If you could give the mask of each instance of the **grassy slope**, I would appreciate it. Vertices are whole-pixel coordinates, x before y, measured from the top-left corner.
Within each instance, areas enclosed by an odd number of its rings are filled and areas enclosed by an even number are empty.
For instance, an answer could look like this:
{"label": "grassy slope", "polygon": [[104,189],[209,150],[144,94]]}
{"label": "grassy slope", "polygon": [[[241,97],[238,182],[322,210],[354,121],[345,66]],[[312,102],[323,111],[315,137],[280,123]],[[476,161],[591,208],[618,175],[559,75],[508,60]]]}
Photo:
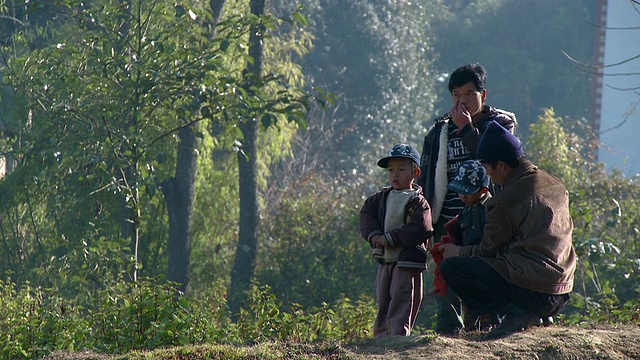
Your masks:
{"label": "grassy slope", "polygon": [[640,360],[640,326],[628,325],[613,326],[609,325],[566,327],[556,325],[546,328],[534,328],[499,340],[489,341],[478,341],[479,334],[470,334],[456,338],[442,337],[430,334],[407,337],[392,337],[368,340],[347,344],[330,343],[308,344],[282,343],[267,343],[241,347],[209,345],[183,347],[157,350],[149,352],[137,352],[113,357],[87,352],[54,354],[46,360],[81,360],[192,359],[353,359],[357,360],[372,359],[452,359],[460,360],[483,359],[527,359],[548,360],[577,359]]}

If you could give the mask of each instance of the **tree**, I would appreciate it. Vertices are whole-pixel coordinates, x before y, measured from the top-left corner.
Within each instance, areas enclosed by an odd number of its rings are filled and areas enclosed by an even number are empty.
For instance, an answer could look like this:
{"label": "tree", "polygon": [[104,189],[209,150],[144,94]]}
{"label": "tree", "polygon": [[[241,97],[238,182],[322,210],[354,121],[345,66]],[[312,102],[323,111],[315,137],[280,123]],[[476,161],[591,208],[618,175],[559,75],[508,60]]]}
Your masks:
{"label": "tree", "polygon": [[[185,294],[189,283],[189,273],[191,258],[192,225],[193,220],[195,184],[197,165],[197,151],[198,147],[197,134],[200,130],[197,121],[189,126],[183,127],[178,132],[179,140],[176,162],[175,175],[165,180],[162,186],[162,190],[165,197],[169,217],[168,262],[167,279],[178,284],[178,289]],[[225,0],[211,0],[210,4],[212,20],[205,29],[209,29],[208,38],[212,46],[216,46],[212,40],[215,36],[215,30],[221,15]],[[195,97],[191,109],[199,109],[202,104],[201,98]]]}
{"label": "tree", "polygon": [[[250,285],[255,267],[258,217],[257,190],[256,181],[257,177],[256,162],[257,119],[254,114],[248,113],[248,117],[241,119],[240,128],[243,135],[243,142],[238,155],[240,195],[240,206],[239,235],[234,264],[231,274],[231,281],[229,291],[229,304],[232,314],[238,314],[250,289]],[[244,89],[248,96],[253,96],[253,85],[261,78],[263,45],[262,40],[265,29],[258,18],[264,15],[265,0],[250,0],[251,14],[258,19],[251,27],[249,38],[249,48],[248,53],[251,58],[243,74],[245,78]]]}
{"label": "tree", "polygon": [[[250,5],[250,24],[248,56],[246,66],[242,72],[242,89],[247,108],[241,109],[234,114],[240,119],[239,128],[243,139],[238,142],[238,156],[240,208],[238,240],[228,293],[229,306],[233,315],[237,315],[244,304],[251,289],[256,264],[257,238],[257,228],[259,223],[258,182],[258,132],[273,127],[279,128],[278,122],[284,118],[289,122],[305,128],[309,94],[287,84],[294,82],[289,75],[296,74],[296,70],[290,71],[274,64],[278,59],[271,59],[271,64],[263,62],[267,48],[264,44],[266,38],[270,38],[279,29],[278,24],[284,23],[294,28],[296,24],[305,24],[306,18],[296,10],[285,18],[276,18],[265,13],[265,2],[261,0],[251,0]],[[291,49],[284,45],[290,51],[305,52],[304,46],[295,46]],[[277,72],[281,72],[286,75],[272,75]],[[265,74],[265,68],[270,71]]]}
{"label": "tree", "polygon": [[[402,141],[418,144],[424,134],[424,120],[432,117],[434,98],[433,84],[427,80],[434,77],[431,64],[436,57],[432,45],[432,20],[439,15],[440,2],[427,0],[415,2],[374,2],[359,0],[334,1],[326,0],[307,0],[302,2],[304,11],[309,17],[310,29],[314,37],[314,48],[310,54],[301,59],[308,87],[320,88],[333,95],[335,99],[326,109],[311,108],[308,130],[298,135],[295,152],[298,160],[290,165],[295,171],[326,173],[331,177],[353,182],[360,181],[371,173],[374,161],[391,144]],[[274,0],[274,8],[287,9],[287,2]],[[294,172],[293,179],[305,175]]]}
{"label": "tree", "polygon": [[[24,149],[20,156],[25,170],[11,177],[26,176],[24,172],[35,171],[40,174],[58,174],[51,184],[81,194],[81,199],[90,198],[96,208],[93,218],[77,224],[76,229],[58,228],[63,236],[73,231],[88,244],[87,249],[101,249],[101,239],[113,239],[113,219],[119,212],[112,208],[121,193],[128,208],[126,223],[131,226],[130,243],[131,268],[127,272],[133,280],[137,278],[139,259],[140,229],[152,219],[143,210],[157,202],[156,191],[161,183],[168,196],[169,205],[183,205],[183,209],[189,209],[190,178],[163,181],[172,170],[167,159],[181,156],[177,171],[189,170],[179,175],[192,175],[195,133],[188,127],[203,119],[200,107],[192,105],[205,103],[208,117],[221,113],[220,107],[209,106],[216,103],[228,103],[230,108],[238,103],[236,95],[227,93],[223,83],[209,80],[212,72],[225,74],[225,68],[220,55],[225,49],[202,40],[204,36],[197,12],[207,17],[206,12],[184,5],[169,5],[158,1],[150,2],[137,1],[128,3],[104,3],[86,6],[69,3],[67,15],[77,21],[67,27],[75,35],[56,45],[31,52],[23,58],[10,59],[10,80],[20,95],[29,100],[30,124],[24,126],[29,134],[21,139]],[[49,193],[49,199],[59,197],[55,210],[60,218],[73,221],[76,209],[64,203],[71,200],[67,193]],[[187,236],[190,212],[185,211],[186,221],[175,220],[172,235]],[[188,195],[185,202],[176,204],[174,195]],[[116,268],[129,259],[111,260]],[[227,41],[240,35],[229,31]],[[95,228],[97,232],[87,232],[87,226]],[[184,139],[178,145],[175,134]],[[180,147],[177,156],[172,145]],[[76,188],[66,185],[82,183]],[[224,40],[216,38],[215,43],[219,44]]]}

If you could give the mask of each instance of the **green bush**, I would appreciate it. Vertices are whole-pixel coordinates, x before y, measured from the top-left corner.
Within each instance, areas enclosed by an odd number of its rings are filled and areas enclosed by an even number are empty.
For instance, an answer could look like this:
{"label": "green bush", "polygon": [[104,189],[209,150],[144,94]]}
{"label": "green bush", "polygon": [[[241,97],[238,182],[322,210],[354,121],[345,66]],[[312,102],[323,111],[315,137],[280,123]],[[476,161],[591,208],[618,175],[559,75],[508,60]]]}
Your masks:
{"label": "green bush", "polygon": [[79,307],[71,300],[66,300],[57,296],[55,292],[32,287],[28,283],[18,290],[14,284],[0,281],[0,319],[4,319],[0,323],[0,354],[4,359],[25,358],[31,358],[44,355],[53,350],[75,350],[85,346],[88,338],[88,323],[78,312]]}
{"label": "green bush", "polygon": [[279,307],[277,299],[267,286],[253,288],[248,309],[242,309],[239,321],[232,323],[223,298],[217,298],[217,303],[185,298],[176,292],[174,285],[158,279],[143,279],[135,283],[120,283],[97,292],[93,298],[82,299],[82,305],[76,300],[63,299],[54,292],[25,285],[18,290],[14,284],[0,283],[0,318],[7,320],[0,323],[0,359],[38,358],[57,350],[73,351],[87,349],[109,354],[123,354],[133,350],[149,350],[164,347],[190,344],[219,343],[245,344],[266,341],[290,340],[302,342],[321,340],[333,340],[348,341],[366,337],[373,321],[375,307],[370,300],[360,299],[354,304],[348,299],[342,299],[333,306],[326,304],[305,310],[299,305],[295,304],[286,309]]}
{"label": "green bush", "polygon": [[361,238],[359,230],[359,210],[364,200],[364,194],[336,181],[326,181],[317,177],[309,176],[279,191],[277,198],[267,200],[269,208],[261,223],[256,279],[257,283],[267,285],[283,304],[297,303],[306,308],[313,306],[320,306],[324,303],[334,303],[344,297],[355,299],[364,294],[374,297],[374,282],[377,265],[371,258],[368,244]]}
{"label": "green bush", "polygon": [[109,353],[120,352],[126,352],[132,349],[151,349],[163,346],[181,345],[202,343],[209,340],[207,333],[209,325],[206,315],[198,308],[197,303],[189,302],[185,297],[178,294],[172,284],[148,280],[142,280],[132,283],[119,283],[110,288],[99,291],[97,295],[96,302],[101,306],[91,308],[87,313],[91,326],[92,349]]}

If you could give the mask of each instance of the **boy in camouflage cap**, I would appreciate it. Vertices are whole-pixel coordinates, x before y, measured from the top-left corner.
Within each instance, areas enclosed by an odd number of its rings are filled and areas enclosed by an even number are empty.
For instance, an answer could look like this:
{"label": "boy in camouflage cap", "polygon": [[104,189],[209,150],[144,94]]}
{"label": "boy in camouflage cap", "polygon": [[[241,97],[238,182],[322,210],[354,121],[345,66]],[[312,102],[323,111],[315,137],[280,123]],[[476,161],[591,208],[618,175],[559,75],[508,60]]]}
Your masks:
{"label": "boy in camouflage cap", "polygon": [[[457,193],[459,197],[465,205],[459,214],[447,223],[445,227],[447,235],[452,241],[442,241],[454,243],[459,246],[466,246],[479,244],[483,236],[486,212],[485,203],[491,196],[489,189],[490,180],[485,168],[478,160],[467,160],[462,163],[455,178],[448,185],[448,189]],[[464,331],[471,331],[480,329],[485,330],[489,328],[495,320],[487,317],[480,319],[472,315],[467,306],[462,303]]]}
{"label": "boy in camouflage cap", "polygon": [[455,225],[451,228],[454,232],[452,237],[456,240],[455,243],[460,246],[473,245],[479,244],[483,234],[483,229],[485,221],[485,203],[491,196],[489,192],[489,185],[490,181],[485,169],[481,163],[477,160],[467,160],[460,165],[457,176],[448,185],[449,189],[456,192],[465,205],[461,211],[453,220]]}

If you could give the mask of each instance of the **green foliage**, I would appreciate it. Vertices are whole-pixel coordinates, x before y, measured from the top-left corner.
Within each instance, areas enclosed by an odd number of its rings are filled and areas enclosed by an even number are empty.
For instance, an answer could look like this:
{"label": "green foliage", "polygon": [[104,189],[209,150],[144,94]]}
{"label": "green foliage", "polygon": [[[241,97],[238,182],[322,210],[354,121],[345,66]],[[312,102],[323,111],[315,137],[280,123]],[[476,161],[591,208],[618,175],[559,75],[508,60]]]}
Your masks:
{"label": "green foliage", "polygon": [[44,355],[54,349],[75,350],[82,348],[88,340],[88,321],[78,314],[81,309],[77,308],[73,301],[62,299],[53,292],[32,287],[28,284],[17,290],[14,284],[0,281],[0,316],[3,320],[0,324],[0,331],[3,335],[0,339],[0,359],[32,358]]}
{"label": "green foliage", "polygon": [[[399,2],[378,2],[374,4],[369,1],[357,0],[334,1],[316,0],[306,0],[301,2],[310,24],[309,30],[313,33],[314,48],[301,62],[307,86],[318,87],[335,94],[335,102],[325,110],[312,108],[308,122],[309,130],[301,135],[306,142],[298,143],[297,153],[305,153],[316,172],[329,172],[334,176],[344,173],[349,174],[356,169],[358,175],[370,172],[373,159],[386,150],[386,144],[402,141],[417,143],[423,133],[422,120],[429,117],[433,106],[433,85],[424,79],[432,78],[431,65],[435,56],[432,47],[431,19],[438,14],[439,1]],[[272,1],[274,7],[281,10],[291,8],[291,1]]]}
{"label": "green foliage", "polygon": [[319,306],[325,302],[333,302],[342,297],[356,298],[361,294],[374,294],[373,285],[377,264],[371,259],[367,243],[362,240],[359,234],[359,211],[363,195],[351,189],[312,176],[308,176],[279,189],[267,199],[268,206],[260,232],[259,257],[256,278],[259,283],[270,285],[273,291],[283,303],[298,303],[307,306]]}
{"label": "green foliage", "polygon": [[[160,192],[165,180],[175,175],[179,129],[200,122],[206,123],[198,137],[211,141],[198,162],[204,169],[198,182],[199,209],[215,209],[211,212],[200,212],[195,235],[204,234],[193,243],[215,248],[217,240],[224,239],[224,248],[233,250],[237,215],[237,187],[229,173],[235,171],[235,154],[244,138],[237,126],[242,119],[261,121],[266,131],[259,144],[261,173],[268,173],[268,165],[290,152],[290,139],[299,126],[304,127],[308,95],[295,85],[303,83],[299,66],[291,62],[291,53],[303,56],[311,45],[307,34],[295,24],[306,22],[298,11],[283,20],[268,16],[263,19],[247,16],[248,2],[242,0],[227,8],[214,30],[207,3],[196,1],[177,4],[165,1],[104,1],[88,3],[67,1],[55,2],[56,26],[32,48],[33,32],[42,30],[25,21],[21,31],[10,32],[13,47],[4,60],[2,75],[10,86],[2,88],[1,99],[11,111],[1,111],[5,137],[0,151],[14,161],[17,169],[0,182],[0,195],[5,205],[0,216],[2,241],[0,271],[19,283],[29,280],[70,292],[117,279],[124,270],[133,279],[138,271],[146,277],[166,273],[168,226],[167,210]],[[262,21],[269,32],[264,78],[251,80],[242,73],[245,63],[252,61],[246,53],[249,25]],[[31,18],[42,17],[36,1],[28,3]],[[216,227],[223,230],[212,244],[209,230]],[[219,190],[221,182],[230,187]]]}
{"label": "green foliage", "polygon": [[224,317],[227,313],[219,308],[215,311],[210,310],[217,318],[215,326],[216,330],[212,333],[211,340],[220,343],[233,343],[237,344],[276,341],[290,341],[305,342],[330,340],[335,341],[349,341],[367,338],[375,316],[375,306],[370,298],[362,297],[354,302],[348,298],[342,298],[332,304],[323,303],[319,306],[305,306],[295,303],[285,306],[271,291],[269,286],[265,285],[260,287],[254,286],[249,297],[248,308],[241,309],[240,316],[237,322],[231,323]]}
{"label": "green foliage", "polygon": [[[154,245],[139,246],[141,237],[161,242],[164,236],[151,237],[153,230],[166,229],[167,224],[158,223],[158,187],[162,179],[172,172],[172,162],[166,160],[176,155],[171,145],[177,140],[171,134],[199,111],[188,106],[200,93],[199,78],[219,67],[219,61],[202,42],[200,23],[195,21],[193,10],[188,17],[165,2],[137,2],[128,10],[123,4],[106,2],[87,6],[71,2],[60,6],[61,17],[69,20],[61,30],[72,34],[57,44],[52,37],[51,43],[7,60],[6,77],[15,89],[15,95],[22,99],[22,116],[10,123],[9,140],[3,150],[17,160],[18,168],[3,182],[9,202],[19,205],[23,198],[36,198],[39,204],[29,209],[32,219],[11,223],[11,234],[19,234],[19,228],[33,228],[26,234],[29,246],[14,246],[20,250],[5,256],[40,260],[34,254],[44,255],[54,247],[55,261],[47,263],[73,269],[84,269],[93,265],[73,266],[88,260],[86,255],[94,248],[115,257],[103,264],[116,273],[125,267],[133,279],[143,263],[158,264],[144,250],[154,249]],[[24,194],[10,183],[24,183],[26,178],[36,180]],[[21,240],[8,236],[7,242],[12,245]],[[120,236],[130,237],[128,245]]]}
{"label": "green foliage", "polygon": [[207,332],[209,322],[204,313],[199,311],[182,296],[176,295],[175,288],[170,284],[162,285],[155,282],[143,281],[132,283],[119,283],[110,288],[98,291],[95,299],[101,306],[87,311],[92,326],[90,333],[93,348],[102,352],[126,352],[132,349],[151,349],[161,346],[196,344],[209,340]]}
{"label": "green foliage", "polygon": [[254,342],[275,341],[273,340],[303,342],[333,340],[346,341],[358,340],[368,337],[375,313],[375,305],[372,300],[364,297],[354,303],[348,298],[342,298],[333,306],[323,302],[320,306],[305,307],[306,311],[300,304],[292,303],[290,309],[283,309],[278,304],[278,300],[267,285],[260,289],[254,288],[250,308],[246,310],[242,309],[239,321],[238,334],[241,339],[249,339]]}
{"label": "green foliage", "polygon": [[325,304],[305,310],[295,303],[290,309],[280,308],[277,300],[267,287],[253,288],[248,309],[242,310],[241,319],[236,323],[230,322],[223,295],[207,301],[188,299],[176,293],[173,285],[162,281],[142,278],[136,283],[119,282],[95,292],[90,296],[72,300],[60,296],[54,291],[26,285],[20,288],[10,283],[0,282],[0,316],[7,321],[0,322],[0,359],[32,358],[45,356],[55,350],[75,351],[89,349],[108,354],[123,354],[133,350],[147,350],[179,345],[211,343],[223,344],[227,343],[238,344],[274,341],[296,340],[302,342],[323,340],[346,341],[361,339],[367,336],[374,316],[374,307],[371,300],[360,299],[354,303],[346,297],[332,306]]}

